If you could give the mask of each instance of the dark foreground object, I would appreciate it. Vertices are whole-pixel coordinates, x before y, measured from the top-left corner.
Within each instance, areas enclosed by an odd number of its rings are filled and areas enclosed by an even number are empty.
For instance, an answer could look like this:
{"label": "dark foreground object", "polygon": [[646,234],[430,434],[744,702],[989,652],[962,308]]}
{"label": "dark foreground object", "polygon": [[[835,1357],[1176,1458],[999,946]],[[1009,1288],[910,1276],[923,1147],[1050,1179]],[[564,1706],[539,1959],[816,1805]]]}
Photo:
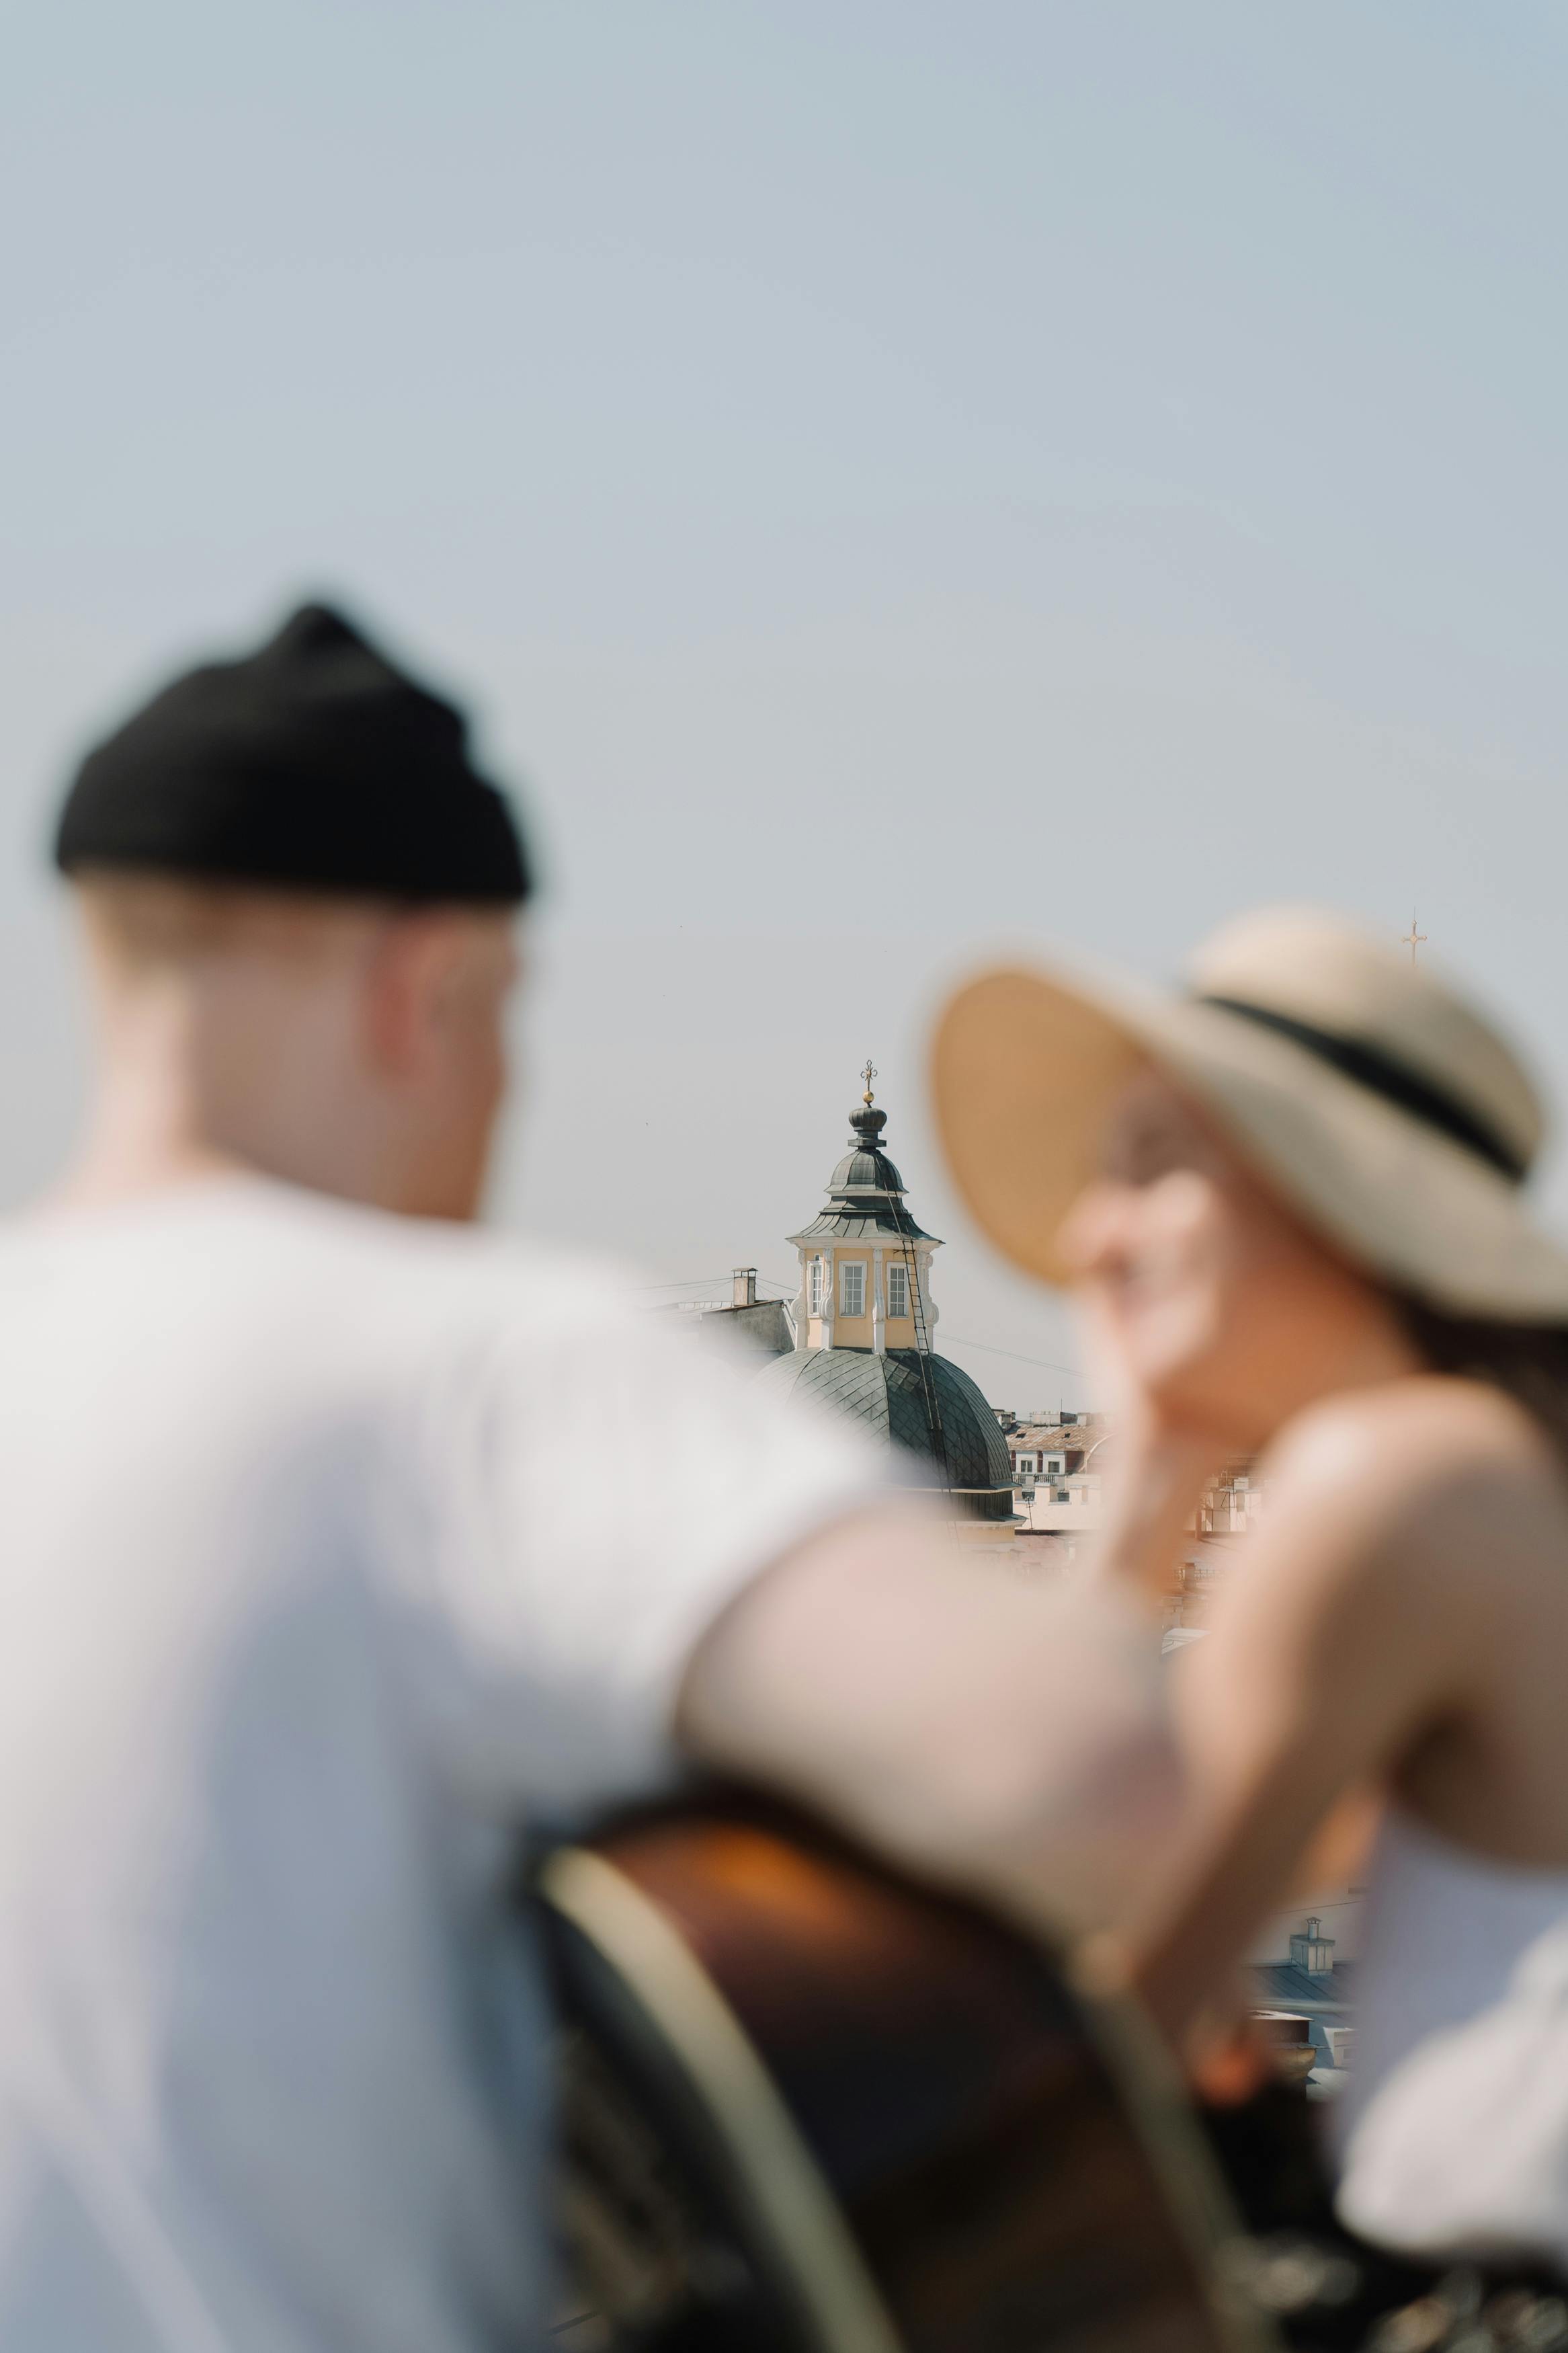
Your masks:
{"label": "dark foreground object", "polygon": [[782,1810],[731,1800],[645,1816],[545,1862],[538,1887],[562,2015],[565,2223],[584,2316],[557,2335],[563,2346],[669,2353],[1263,2353],[1277,2342],[1272,2324],[1242,2285],[1246,2246],[1212,2154],[1134,2016],[1081,1995],[1036,1947],[968,1906],[921,1892]]}
{"label": "dark foreground object", "polygon": [[1302,2090],[1279,2084],[1239,2106],[1202,2111],[1201,2121],[1240,2212],[1246,2233],[1226,2256],[1247,2298],[1270,2315],[1290,2348],[1301,2353],[1568,2353],[1568,2304],[1563,2283],[1545,2268],[1415,2263],[1356,2239],[1340,2225],[1311,2113]]}

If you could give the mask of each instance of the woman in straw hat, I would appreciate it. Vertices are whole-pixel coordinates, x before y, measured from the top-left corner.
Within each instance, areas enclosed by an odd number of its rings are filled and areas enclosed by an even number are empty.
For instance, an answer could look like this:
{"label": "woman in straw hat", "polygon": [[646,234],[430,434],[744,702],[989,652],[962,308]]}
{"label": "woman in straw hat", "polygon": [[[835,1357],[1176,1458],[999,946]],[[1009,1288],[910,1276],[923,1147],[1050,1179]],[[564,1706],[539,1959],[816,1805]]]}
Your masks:
{"label": "woman in straw hat", "polygon": [[1244,1950],[1340,1801],[1371,1788],[1382,1799],[1350,2089],[1336,2109],[1342,2214],[1367,2236],[1414,2253],[1568,2255],[1568,1255],[1532,1222],[1521,1189],[1542,1138],[1539,1102],[1513,1051],[1459,995],[1331,917],[1289,911],[1247,918],[1205,948],[1180,998],[1039,971],[1003,970],[973,982],[946,1009],[935,1048],[938,1109],[956,1178],[984,1228],[1017,1265],[1077,1292],[1121,1410],[1120,1468],[1099,1573],[1163,1594],[1205,1481],[1226,1463],[1262,1453],[1269,1508],[1213,1613],[1209,1638],[1182,1651],[1172,1676],[1188,1774],[1183,1831],[1134,1938],[1135,1975],[1159,2024],[1189,2050],[1223,2012]]}

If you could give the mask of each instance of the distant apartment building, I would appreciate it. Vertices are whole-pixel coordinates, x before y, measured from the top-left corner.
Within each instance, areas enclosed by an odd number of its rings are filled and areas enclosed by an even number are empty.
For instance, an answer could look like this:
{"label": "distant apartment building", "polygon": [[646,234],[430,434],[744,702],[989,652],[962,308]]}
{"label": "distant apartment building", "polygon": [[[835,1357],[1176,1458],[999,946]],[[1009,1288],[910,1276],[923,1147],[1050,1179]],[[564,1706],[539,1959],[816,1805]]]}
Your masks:
{"label": "distant apartment building", "polygon": [[[1107,1415],[1089,1411],[1019,1413],[1005,1407],[994,1409],[1011,1459],[1019,1552],[1045,1567],[1066,1567],[1101,1525],[1103,1481],[1113,1452],[1114,1430]],[[1210,1482],[1192,1525],[1193,1546],[1182,1567],[1179,1594],[1173,1602],[1168,1623],[1174,1630],[1194,1630],[1202,1624],[1205,1606],[1232,1543],[1252,1525],[1262,1504],[1262,1491],[1249,1466],[1239,1466]]]}
{"label": "distant apartment building", "polygon": [[1103,1415],[1059,1410],[1020,1415],[1005,1407],[994,1410],[1011,1458],[1017,1553],[1046,1568],[1064,1567],[1078,1556],[1079,1539],[1091,1535],[1100,1524],[1100,1451],[1109,1432]]}

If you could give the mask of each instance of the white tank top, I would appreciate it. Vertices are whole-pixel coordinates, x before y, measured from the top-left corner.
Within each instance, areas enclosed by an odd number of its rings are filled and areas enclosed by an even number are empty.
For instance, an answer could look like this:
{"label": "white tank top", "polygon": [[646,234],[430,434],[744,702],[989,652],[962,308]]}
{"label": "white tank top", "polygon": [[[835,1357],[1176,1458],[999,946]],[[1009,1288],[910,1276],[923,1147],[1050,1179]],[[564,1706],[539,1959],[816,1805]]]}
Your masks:
{"label": "white tank top", "polygon": [[1389,1810],[1372,1869],[1365,1951],[1358,1975],[1355,2047],[1344,2094],[1332,2116],[1341,2168],[1340,2211],[1348,2224],[1371,2240],[1417,2253],[1545,2254],[1568,2270],[1568,1868],[1533,1869],[1490,1861],[1460,1849],[1397,1810]]}

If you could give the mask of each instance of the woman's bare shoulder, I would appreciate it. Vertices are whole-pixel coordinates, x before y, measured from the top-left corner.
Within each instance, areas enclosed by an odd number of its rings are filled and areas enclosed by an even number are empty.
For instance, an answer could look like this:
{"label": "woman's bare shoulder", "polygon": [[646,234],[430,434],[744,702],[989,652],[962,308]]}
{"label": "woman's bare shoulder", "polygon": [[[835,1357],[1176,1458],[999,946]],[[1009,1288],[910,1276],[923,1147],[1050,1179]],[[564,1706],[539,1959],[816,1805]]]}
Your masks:
{"label": "woman's bare shoulder", "polygon": [[1345,1484],[1371,1479],[1381,1484],[1430,1476],[1451,1466],[1535,1477],[1552,1471],[1556,1460],[1544,1430],[1521,1405],[1499,1388],[1477,1380],[1436,1374],[1416,1376],[1329,1398],[1296,1417],[1268,1449],[1260,1469],[1272,1482]]}
{"label": "woman's bare shoulder", "polygon": [[1302,1523],[1309,1517],[1325,1535],[1337,1529],[1347,1540],[1384,1551],[1390,1537],[1401,1540],[1396,1549],[1426,1558],[1472,1542],[1472,1522],[1485,1520],[1490,1547],[1503,1543],[1510,1518],[1522,1532],[1538,1527],[1542,1512],[1560,1524],[1568,1511],[1563,1469],[1544,1430],[1517,1401],[1485,1383],[1447,1376],[1420,1376],[1327,1399],[1301,1415],[1280,1434],[1260,1465],[1271,1511]]}

